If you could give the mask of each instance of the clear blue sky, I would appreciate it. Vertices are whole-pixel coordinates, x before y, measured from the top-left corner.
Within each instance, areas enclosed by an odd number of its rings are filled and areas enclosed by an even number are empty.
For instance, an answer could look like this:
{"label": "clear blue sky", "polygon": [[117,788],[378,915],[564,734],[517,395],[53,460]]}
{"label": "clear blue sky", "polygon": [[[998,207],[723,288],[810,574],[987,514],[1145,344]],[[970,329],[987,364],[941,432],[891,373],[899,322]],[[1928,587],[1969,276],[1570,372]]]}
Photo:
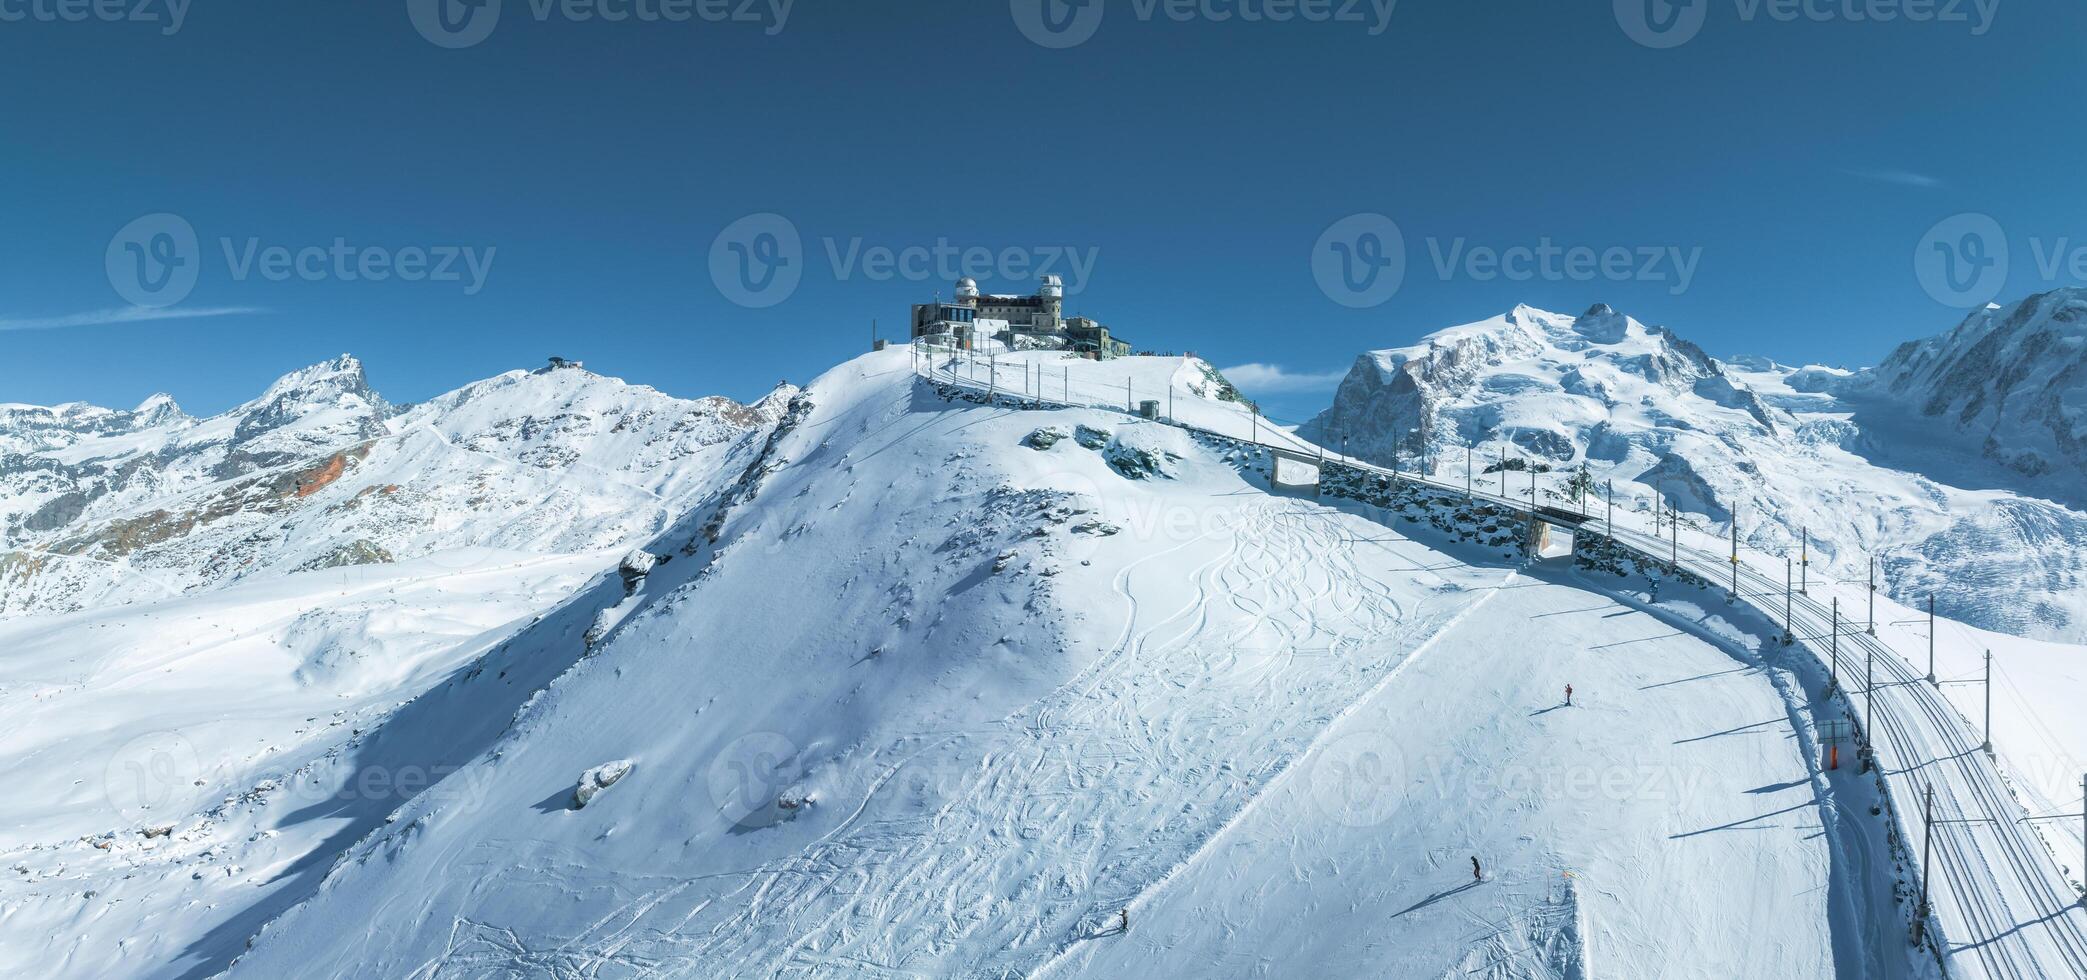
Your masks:
{"label": "clear blue sky", "polygon": [[[1929,228],[1962,211],[1993,215],[2015,253],[2005,298],[2078,280],[2039,269],[2032,250],[2087,245],[2082,129],[2069,121],[2086,88],[2087,7],[2074,0],[2009,0],[1986,26],[1969,0],[1964,23],[1853,22],[1846,0],[1811,0],[1828,20],[1779,21],[1747,0],[1707,0],[1699,34],[1667,51],[1634,43],[1607,0],[1399,0],[1381,35],[1365,22],[1177,21],[1131,0],[1107,0],[1091,40],[1058,50],[1027,40],[1008,0],[798,0],[784,25],[538,19],[528,0],[507,0],[496,30],[472,47],[440,48],[415,29],[406,0],[197,2],[170,37],[165,0],[161,23],[70,23],[34,15],[60,0],[0,0],[0,58],[6,167],[0,209],[0,401],[129,404],[166,389],[197,415],[229,408],[287,370],[350,350],[390,399],[409,402],[555,353],[676,394],[756,396],[780,378],[801,381],[866,346],[872,318],[897,332],[908,307],[947,284],[836,269],[826,246],[1068,248],[1095,258],[1074,304],[1142,345],[1313,375],[1344,370],[1356,355],[1526,303],[1574,312],[1598,300],[1682,332],[1713,352],[1860,365],[1962,316],[1923,290],[1912,260]],[[1535,246],[1547,237],[1560,245],[1701,249],[1686,291],[1664,281],[1501,280],[1435,272],[1432,248]],[[338,239],[360,249],[458,245],[495,253],[484,283],[239,277],[223,246],[329,247]],[[129,320],[105,260],[119,228],[160,211],[183,217],[200,238],[196,285],[169,318]],[[1382,304],[1357,310],[1329,300],[1310,265],[1321,231],[1357,212],[1391,216],[1409,251],[1403,287]],[[801,283],[778,305],[736,305],[711,278],[710,249],[723,228],[755,212],[781,213],[802,236]],[[1277,415],[1308,415],[1331,394],[1306,382],[1268,398]],[[1264,10],[1267,0],[1211,0],[1200,10]]]}

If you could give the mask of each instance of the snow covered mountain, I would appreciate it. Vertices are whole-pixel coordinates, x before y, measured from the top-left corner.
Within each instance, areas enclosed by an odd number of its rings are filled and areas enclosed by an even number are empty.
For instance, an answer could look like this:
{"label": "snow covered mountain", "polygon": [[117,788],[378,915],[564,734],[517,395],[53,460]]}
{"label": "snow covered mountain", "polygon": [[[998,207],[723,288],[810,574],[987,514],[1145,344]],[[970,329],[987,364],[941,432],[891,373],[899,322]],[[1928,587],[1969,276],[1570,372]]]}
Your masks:
{"label": "snow covered mountain", "polygon": [[[259,922],[302,897],[298,886],[402,802],[442,779],[502,727],[520,703],[588,650],[600,612],[658,559],[632,550],[730,487],[787,411],[797,390],[785,385],[751,406],[720,398],[682,400],[569,366],[500,375],[412,407],[392,407],[368,388],[360,363],[347,356],[285,376],[259,398],[213,419],[190,419],[161,396],[128,413],[82,406],[6,407],[0,498],[12,516],[0,571],[0,747],[13,791],[0,797],[0,919],[13,941],[0,941],[0,974],[97,976],[213,974]],[[414,706],[532,629],[548,637],[535,661],[499,664],[468,716],[431,720]],[[374,730],[412,746],[386,767],[356,766],[357,747]],[[127,914],[78,918],[82,900]],[[223,888],[238,898],[198,900]],[[151,946],[149,966],[131,957]]]}
{"label": "snow covered mountain", "polygon": [[1978,453],[2027,478],[2054,477],[2037,485],[2070,488],[2077,504],[2087,477],[2087,289],[2068,288],[2031,297],[2008,307],[1993,306],[1975,313],[1945,335],[1902,345],[1878,366],[1835,386],[1845,397],[1885,397],[1958,434]]}
{"label": "snow covered mountain", "polygon": [[[2081,366],[2077,295],[2056,294],[1977,316],[1944,339],[1906,346],[1873,373],[1788,368],[1767,361],[1719,362],[1666,328],[1649,327],[1600,305],[1578,317],[1520,307],[1500,317],[1436,332],[1414,346],[1363,354],[1342,383],[1332,406],[1299,433],[1381,465],[1428,466],[1445,479],[1462,479],[1469,454],[1477,483],[1526,496],[1531,468],[1546,500],[1568,501],[1573,480],[1585,467],[1579,506],[1600,507],[1602,486],[1613,479],[1617,508],[1645,512],[1664,501],[1690,523],[1722,533],[1737,515],[1741,544],[1776,556],[1800,554],[1803,534],[1812,538],[1810,577],[1866,581],[1870,557],[1879,559],[1879,588],[1908,606],[1923,607],[1932,592],[1940,614],[2000,632],[2070,642],[2087,641],[2087,517],[2079,501],[2030,495],[2049,486],[1980,459],[1981,452],[2034,471],[2046,460],[2073,466]],[[1910,405],[1946,415],[1998,441],[1952,449]],[[2012,433],[2031,431],[2035,441],[2011,443]]]}
{"label": "snow covered mountain", "polygon": [[752,406],[717,398],[682,400],[572,367],[510,372],[408,408],[393,407],[369,388],[361,363],[346,355],[284,376],[258,398],[212,419],[192,420],[162,395],[127,413],[78,405],[0,407],[0,607],[0,616],[63,612],[191,593],[249,576],[391,562],[472,546],[548,555],[595,551],[642,539],[673,520],[724,447],[776,419],[793,392],[783,388]]}
{"label": "snow covered mountain", "polygon": [[[0,969],[54,976],[243,977],[1154,975],[1651,975],[1684,960],[1700,976],[1917,976],[1900,920],[1893,865],[1867,780],[1809,772],[1810,703],[1712,610],[1660,611],[1589,586],[1557,567],[1525,568],[1512,548],[1373,506],[1268,493],[1268,457],[1239,444],[1100,409],[1014,406],[1039,373],[1114,405],[1127,383],[1185,418],[1243,437],[1259,424],[1192,359],[1002,355],[998,405],[914,378],[911,352],[898,348],[843,363],[789,400],[777,420],[729,446],[687,509],[633,555],[550,601],[483,602],[414,680],[370,688],[324,670],[233,711],[156,694],[150,727],[98,735],[162,669],[221,662],[230,627],[295,614],[302,580],[388,616],[466,608],[505,571],[430,576],[413,561],[253,579],[168,601],[0,625],[0,643],[33,651],[0,685],[31,723],[0,729],[0,757],[32,763],[0,808]],[[123,643],[124,674],[71,665],[88,638]],[[1539,651],[1518,640],[1539,624],[1558,645]],[[172,654],[140,635],[194,637]],[[1587,709],[1558,710],[1569,682]]]}

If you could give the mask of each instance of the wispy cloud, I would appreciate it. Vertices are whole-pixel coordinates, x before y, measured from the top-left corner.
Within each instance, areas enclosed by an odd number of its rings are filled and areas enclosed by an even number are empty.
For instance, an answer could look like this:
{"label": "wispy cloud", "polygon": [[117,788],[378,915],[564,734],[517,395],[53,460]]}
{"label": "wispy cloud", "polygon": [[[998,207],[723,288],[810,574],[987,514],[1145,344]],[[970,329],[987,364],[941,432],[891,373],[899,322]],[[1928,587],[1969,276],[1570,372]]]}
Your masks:
{"label": "wispy cloud", "polygon": [[1228,380],[1250,394],[1273,394],[1328,391],[1338,387],[1347,372],[1339,370],[1323,372],[1293,372],[1278,365],[1255,362],[1224,368],[1222,372]]}
{"label": "wispy cloud", "polygon": [[1907,187],[1927,189],[1937,188],[1945,186],[1945,182],[1939,178],[1909,171],[1895,170],[1871,170],[1841,169],[1841,173],[1858,179]]}
{"label": "wispy cloud", "polygon": [[174,320],[262,313],[267,310],[251,307],[179,307],[153,308],[132,306],[47,317],[0,317],[0,332],[90,327],[164,320]]}

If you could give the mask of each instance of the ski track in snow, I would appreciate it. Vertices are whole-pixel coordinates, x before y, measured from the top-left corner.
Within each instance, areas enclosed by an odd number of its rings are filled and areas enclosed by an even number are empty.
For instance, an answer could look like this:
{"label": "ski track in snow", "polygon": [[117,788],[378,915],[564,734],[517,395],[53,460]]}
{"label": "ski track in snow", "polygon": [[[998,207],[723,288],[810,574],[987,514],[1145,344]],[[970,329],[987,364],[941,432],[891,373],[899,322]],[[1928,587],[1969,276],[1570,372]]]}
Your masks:
{"label": "ski track in snow", "polygon": [[[779,973],[819,976],[941,975],[960,962],[974,975],[1023,974],[1095,930],[1192,854],[1304,750],[1326,725],[1451,617],[1491,592],[1447,591],[1448,601],[1409,606],[1357,560],[1359,520],[1296,501],[1269,498],[1241,508],[1238,525],[1138,559],[1113,577],[1124,623],[1118,643],[1057,690],[984,732],[941,736],[887,772],[854,815],[805,851],[749,873],[741,887],[722,897],[683,881],[636,896],[552,950],[528,950],[519,937],[460,919],[452,946],[426,975],[476,975],[520,969],[591,978],[613,964],[630,976],[728,976]],[[907,811],[914,773],[947,785],[932,812]],[[1184,578],[1190,589],[1178,603],[1169,586]]]}

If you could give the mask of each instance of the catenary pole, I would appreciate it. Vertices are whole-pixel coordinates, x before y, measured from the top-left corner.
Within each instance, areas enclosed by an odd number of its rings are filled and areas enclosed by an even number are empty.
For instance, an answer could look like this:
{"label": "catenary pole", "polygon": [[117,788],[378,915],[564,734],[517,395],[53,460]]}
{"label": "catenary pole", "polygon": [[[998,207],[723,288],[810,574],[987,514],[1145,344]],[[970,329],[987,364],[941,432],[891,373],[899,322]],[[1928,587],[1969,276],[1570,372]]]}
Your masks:
{"label": "catenary pole", "polygon": [[1916,942],[1920,941],[1925,931],[1927,921],[1931,913],[1930,894],[1930,883],[1932,863],[1933,811],[1933,787],[1930,783],[1926,785],[1923,818],[1924,833],[1923,858],[1921,869],[1921,900],[1916,919]]}
{"label": "catenary pole", "polygon": [[1992,751],[1992,651],[1988,648],[1985,652],[1985,721],[1983,750],[1990,755]]}
{"label": "catenary pole", "polygon": [[1932,685],[1937,685],[1937,679],[1935,663],[1936,638],[1935,597],[1932,591],[1928,599],[1928,608],[1929,632],[1928,639],[1929,669],[1927,678]]}
{"label": "catenary pole", "polygon": [[1792,560],[1786,555],[1786,581],[1785,626],[1784,645],[1791,645],[1794,641],[1794,627],[1792,618],[1794,574]]}
{"label": "catenary pole", "polygon": [[1838,611],[1838,596],[1832,598],[1832,619],[1830,648],[1832,661],[1829,693],[1838,692],[1838,638],[1840,634]]}
{"label": "catenary pole", "polygon": [[1739,514],[1737,506],[1734,507],[1731,534],[1731,599],[1736,600],[1738,596],[1738,583],[1739,559],[1738,548]]}
{"label": "catenary pole", "polygon": [[1876,560],[1873,554],[1869,559],[1868,604],[1868,621],[1867,632],[1874,636],[1876,632],[1875,605],[1876,591]]}
{"label": "catenary pole", "polygon": [[1808,527],[1801,529],[1802,540],[1800,570],[1800,581],[1799,592],[1808,595],[1808,573],[1809,559],[1808,550],[1809,546]]}

